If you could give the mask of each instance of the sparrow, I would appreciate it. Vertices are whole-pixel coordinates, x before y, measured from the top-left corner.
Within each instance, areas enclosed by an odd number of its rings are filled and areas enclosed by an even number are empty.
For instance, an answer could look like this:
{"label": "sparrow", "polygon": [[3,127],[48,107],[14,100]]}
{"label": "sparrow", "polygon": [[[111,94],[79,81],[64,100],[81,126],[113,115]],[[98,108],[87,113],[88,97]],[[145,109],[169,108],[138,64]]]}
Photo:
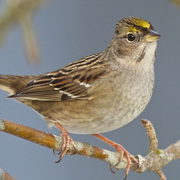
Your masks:
{"label": "sparrow", "polygon": [[157,41],[161,36],[154,29],[150,22],[140,18],[134,17],[128,17],[119,21],[116,25],[113,37],[107,48],[103,51],[83,58],[73,62],[57,70],[40,75],[25,76],[9,75],[0,75],[0,88],[9,93],[9,98],[12,98],[32,108],[40,114],[47,122],[49,127],[56,126],[60,131],[64,141],[60,157],[60,161],[69,149],[70,142],[76,148],[73,139],[69,136],[69,132],[77,134],[91,134],[115,148],[121,155],[121,160],[124,154],[127,159],[127,167],[125,173],[126,180],[132,161],[137,161],[124,147],[99,134],[111,131],[120,128],[133,120],[145,109],[151,98],[154,86],[154,64],[156,55]]}

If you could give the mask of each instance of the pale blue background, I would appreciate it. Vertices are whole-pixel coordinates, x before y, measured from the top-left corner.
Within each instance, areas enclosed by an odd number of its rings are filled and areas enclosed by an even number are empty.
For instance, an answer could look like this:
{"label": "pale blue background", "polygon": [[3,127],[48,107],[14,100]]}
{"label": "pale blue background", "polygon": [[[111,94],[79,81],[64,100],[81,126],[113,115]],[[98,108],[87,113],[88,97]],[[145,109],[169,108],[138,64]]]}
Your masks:
{"label": "pale blue background", "polygon": [[[152,121],[156,129],[159,142],[159,148],[164,148],[180,139],[180,52],[180,10],[168,1],[158,0],[94,0],[53,0],[36,13],[34,20],[37,35],[41,51],[42,63],[37,67],[33,67],[28,63],[24,54],[21,32],[19,27],[14,28],[9,35],[5,44],[0,49],[0,73],[5,74],[39,74],[53,70],[63,66],[70,62],[105,49],[112,37],[115,25],[121,18],[128,16],[136,16],[144,18],[150,21],[162,37],[158,43],[158,53],[155,64],[156,76],[156,82],[153,96],[146,110],[134,121],[120,129],[104,134],[109,138],[123,145],[130,153],[145,155],[149,152],[149,144],[146,132],[142,126],[140,120],[142,118],[146,118]],[[113,180],[118,180],[123,179],[124,171],[118,171],[116,175],[112,174],[109,169],[108,165],[103,162],[96,160],[78,156],[65,156],[61,163],[57,164],[53,163],[59,158],[54,156],[52,150],[40,146],[13,136],[0,132],[0,167],[2,168],[19,180],[47,180],[51,179],[56,180],[90,180],[94,179]],[[58,129],[49,130],[42,118],[29,108],[10,99],[6,99],[7,93],[0,91],[0,117],[41,130],[59,135]],[[162,169],[169,180],[176,180],[180,179],[180,160],[171,163],[167,166]],[[158,176],[152,172],[147,172],[140,174],[131,171],[127,180],[158,180]],[[113,149],[91,136],[87,135],[72,135],[72,138],[79,141],[88,142],[98,146],[112,150]]]}

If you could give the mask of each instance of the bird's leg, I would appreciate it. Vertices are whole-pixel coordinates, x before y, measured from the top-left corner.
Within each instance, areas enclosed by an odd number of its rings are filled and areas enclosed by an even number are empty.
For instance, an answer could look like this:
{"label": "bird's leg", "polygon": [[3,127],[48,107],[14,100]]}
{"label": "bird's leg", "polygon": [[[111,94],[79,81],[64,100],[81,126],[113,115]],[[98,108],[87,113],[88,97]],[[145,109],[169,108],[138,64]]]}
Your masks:
{"label": "bird's leg", "polygon": [[118,164],[121,160],[122,161],[124,154],[127,159],[127,167],[125,172],[125,176],[124,180],[126,179],[130,169],[132,162],[133,161],[137,163],[138,163],[137,159],[126,150],[122,145],[118,144],[111,140],[99,134],[91,134],[94,136],[108,144],[116,149],[116,152],[120,153],[120,156],[121,154]]}
{"label": "bird's leg", "polygon": [[63,142],[60,153],[59,152],[60,156],[59,154],[59,160],[55,162],[58,163],[62,160],[62,159],[66,153],[69,149],[70,143],[72,144],[75,149],[76,149],[76,146],[73,140],[69,135],[69,134],[65,128],[60,125],[60,123],[56,122],[55,125],[61,133],[62,139],[63,137]]}

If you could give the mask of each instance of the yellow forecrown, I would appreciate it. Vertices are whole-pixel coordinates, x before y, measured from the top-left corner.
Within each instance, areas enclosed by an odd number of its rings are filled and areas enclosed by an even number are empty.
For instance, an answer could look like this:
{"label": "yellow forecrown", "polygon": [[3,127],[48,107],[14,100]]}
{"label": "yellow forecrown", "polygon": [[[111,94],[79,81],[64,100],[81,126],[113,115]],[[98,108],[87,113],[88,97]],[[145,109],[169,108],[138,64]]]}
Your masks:
{"label": "yellow forecrown", "polygon": [[151,25],[149,22],[143,19],[137,18],[135,17],[131,19],[131,21],[133,24],[129,27],[129,31],[134,32],[138,31],[138,28],[137,27],[145,28],[149,29]]}

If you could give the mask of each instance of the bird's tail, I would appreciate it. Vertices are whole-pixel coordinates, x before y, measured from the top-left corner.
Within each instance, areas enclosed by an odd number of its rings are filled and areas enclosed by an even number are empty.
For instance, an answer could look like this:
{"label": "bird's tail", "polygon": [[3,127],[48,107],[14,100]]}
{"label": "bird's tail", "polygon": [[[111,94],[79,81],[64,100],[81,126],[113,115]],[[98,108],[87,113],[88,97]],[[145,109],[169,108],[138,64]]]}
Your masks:
{"label": "bird's tail", "polygon": [[4,75],[0,74],[0,89],[1,89],[7,92],[11,95],[18,93],[20,91],[25,88],[26,84],[31,80],[32,76],[24,76],[8,75]]}

